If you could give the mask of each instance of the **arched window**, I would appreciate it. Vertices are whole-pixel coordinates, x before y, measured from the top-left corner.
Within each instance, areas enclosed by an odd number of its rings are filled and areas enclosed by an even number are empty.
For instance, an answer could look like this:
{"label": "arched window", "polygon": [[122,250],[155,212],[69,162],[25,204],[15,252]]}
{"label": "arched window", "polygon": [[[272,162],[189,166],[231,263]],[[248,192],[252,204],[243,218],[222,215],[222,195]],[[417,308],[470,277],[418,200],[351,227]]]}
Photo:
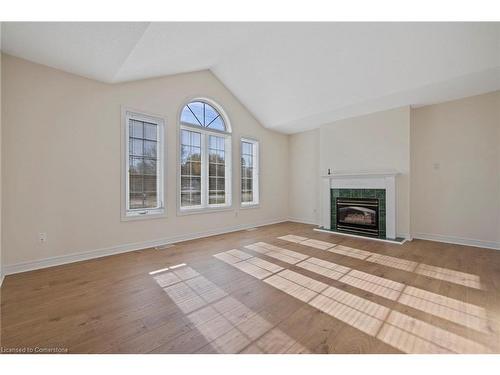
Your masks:
{"label": "arched window", "polygon": [[185,211],[209,208],[222,208],[231,206],[231,138],[229,122],[227,118],[216,104],[203,99],[197,99],[190,102],[183,107],[180,116],[180,183],[179,206],[181,211]]}
{"label": "arched window", "polygon": [[225,122],[221,115],[214,107],[207,103],[200,101],[192,101],[183,108],[181,115],[181,123],[188,125],[199,126],[204,127],[211,130],[227,131]]}

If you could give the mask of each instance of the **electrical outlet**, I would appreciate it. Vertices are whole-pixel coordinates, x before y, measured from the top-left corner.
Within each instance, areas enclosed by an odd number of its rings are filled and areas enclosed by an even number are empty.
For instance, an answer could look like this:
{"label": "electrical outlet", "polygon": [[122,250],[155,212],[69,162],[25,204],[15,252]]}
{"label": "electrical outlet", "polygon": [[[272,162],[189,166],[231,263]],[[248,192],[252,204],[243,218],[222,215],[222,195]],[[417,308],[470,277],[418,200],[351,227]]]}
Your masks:
{"label": "electrical outlet", "polygon": [[41,243],[45,243],[47,240],[47,234],[45,232],[41,232],[40,234],[39,232],[39,242]]}

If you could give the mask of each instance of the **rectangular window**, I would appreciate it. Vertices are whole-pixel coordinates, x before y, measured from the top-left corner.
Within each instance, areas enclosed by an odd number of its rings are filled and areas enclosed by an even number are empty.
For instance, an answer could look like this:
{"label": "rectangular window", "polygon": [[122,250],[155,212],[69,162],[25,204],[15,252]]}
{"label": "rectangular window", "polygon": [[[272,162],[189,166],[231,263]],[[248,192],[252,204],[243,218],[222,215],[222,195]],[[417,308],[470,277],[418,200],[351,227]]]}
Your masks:
{"label": "rectangular window", "polygon": [[124,158],[125,170],[125,188],[124,217],[135,217],[164,214],[163,189],[163,143],[164,123],[162,119],[144,114],[126,111],[124,123],[125,137],[125,154]]}
{"label": "rectangular window", "polygon": [[188,125],[182,125],[180,129],[180,212],[194,212],[213,209],[223,209],[231,206],[231,135]]}
{"label": "rectangular window", "polygon": [[181,206],[201,206],[201,176],[202,172],[201,163],[201,134],[198,132],[186,130],[182,129],[181,132]]}
{"label": "rectangular window", "polygon": [[242,207],[249,206],[259,205],[259,144],[257,140],[243,139],[241,141],[241,203]]}
{"label": "rectangular window", "polygon": [[225,138],[219,136],[209,135],[209,144],[208,148],[209,158],[209,204],[225,204],[225,163]]}

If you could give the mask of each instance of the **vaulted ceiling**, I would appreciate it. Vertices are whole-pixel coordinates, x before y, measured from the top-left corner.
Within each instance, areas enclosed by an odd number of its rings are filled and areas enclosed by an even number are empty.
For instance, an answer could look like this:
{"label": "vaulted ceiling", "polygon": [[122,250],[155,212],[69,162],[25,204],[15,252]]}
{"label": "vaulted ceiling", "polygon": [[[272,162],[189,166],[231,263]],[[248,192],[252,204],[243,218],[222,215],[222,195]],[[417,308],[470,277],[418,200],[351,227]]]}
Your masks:
{"label": "vaulted ceiling", "polygon": [[322,124],[345,118],[406,105],[420,106],[500,89],[500,23],[162,23],[107,22],[103,23],[4,23],[2,27],[2,50],[9,54],[97,80],[113,83],[200,70],[210,69],[266,127],[287,133],[292,133],[317,127]]}

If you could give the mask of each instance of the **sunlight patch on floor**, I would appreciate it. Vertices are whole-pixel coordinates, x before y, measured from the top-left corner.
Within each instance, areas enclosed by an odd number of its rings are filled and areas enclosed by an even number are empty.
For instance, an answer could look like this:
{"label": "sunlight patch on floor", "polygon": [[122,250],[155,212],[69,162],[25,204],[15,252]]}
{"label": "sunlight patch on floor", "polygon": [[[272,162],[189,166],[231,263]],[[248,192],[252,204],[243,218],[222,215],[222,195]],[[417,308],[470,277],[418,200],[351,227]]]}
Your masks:
{"label": "sunlight patch on floor", "polygon": [[472,274],[435,266],[424,264],[419,264],[415,271],[418,274],[427,276],[433,278],[451,282],[454,283],[477,289],[481,289],[481,285],[479,276]]}
{"label": "sunlight patch on floor", "polygon": [[[261,353],[309,353],[307,349],[278,328],[274,327],[271,323],[208,280],[190,267],[185,265],[175,269],[167,269],[160,273],[154,273],[153,277],[158,284],[187,317],[197,331],[209,342],[200,351],[223,353],[237,353],[249,347],[248,351],[253,351]],[[235,249],[224,254],[231,257],[229,262],[239,259],[241,263],[252,262],[276,271],[280,271],[284,268],[254,257]],[[227,258],[226,256],[216,257],[222,260]]]}
{"label": "sunlight patch on floor", "polygon": [[[489,353],[490,351],[486,346],[400,312],[374,302],[293,271],[286,269],[262,279],[267,284],[337,319],[398,349],[407,353]],[[309,265],[320,267],[318,274],[324,274],[325,270],[334,271],[333,278],[342,282],[437,316],[477,329],[484,330],[486,320],[482,318],[486,312],[482,308],[387,279],[315,258],[308,258],[296,266],[308,264],[309,270],[318,269]]]}
{"label": "sunlight patch on floor", "polygon": [[384,325],[377,336],[380,340],[407,353],[490,353],[489,349],[480,344],[435,326],[396,311],[392,311]]}
{"label": "sunlight patch on floor", "polygon": [[364,260],[370,262],[405,271],[412,272],[432,278],[457,284],[476,289],[482,289],[479,276],[472,274],[440,267],[429,265],[392,256],[375,253],[342,245],[337,245],[327,242],[289,234],[278,238],[289,242],[298,243],[303,245],[354,258]]}
{"label": "sunlight patch on floor", "polygon": [[297,266],[326,277],[391,300],[396,301],[402,304],[481,332],[486,333],[490,333],[491,329],[488,323],[486,311],[484,308],[458,300],[444,296],[388,279],[339,265],[335,263],[314,258],[311,257],[300,263]]}
{"label": "sunlight patch on floor", "polygon": [[274,245],[263,242],[259,242],[257,243],[245,246],[245,248],[256,252],[279,260],[291,264],[295,264],[309,257],[301,253],[282,248]]}
{"label": "sunlight patch on floor", "polygon": [[265,278],[283,269],[283,268],[279,266],[262,259],[254,257],[237,249],[233,249],[222,253],[215,254],[214,257],[224,262],[233,266],[246,273],[259,279]]}
{"label": "sunlight patch on floor", "polygon": [[287,236],[278,237],[278,239],[303,245],[315,248],[322,250],[326,250],[334,246],[335,246],[335,244],[330,242],[322,241],[294,235],[285,235]]}

